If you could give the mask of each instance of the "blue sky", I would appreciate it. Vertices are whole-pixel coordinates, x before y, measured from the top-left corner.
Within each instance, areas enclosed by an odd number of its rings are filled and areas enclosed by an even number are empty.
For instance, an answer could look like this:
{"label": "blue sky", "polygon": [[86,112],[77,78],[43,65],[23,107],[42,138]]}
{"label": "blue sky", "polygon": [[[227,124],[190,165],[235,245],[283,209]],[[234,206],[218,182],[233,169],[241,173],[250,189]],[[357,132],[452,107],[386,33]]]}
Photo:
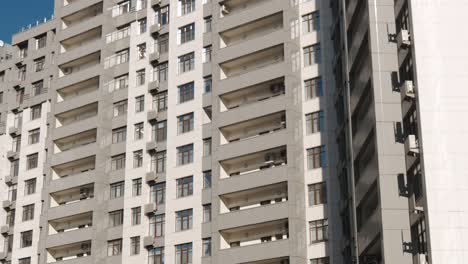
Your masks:
{"label": "blue sky", "polygon": [[0,39],[8,43],[11,43],[11,36],[15,33],[19,32],[21,28],[34,23],[38,20],[43,20],[44,17],[50,17],[53,13],[54,0],[3,0],[0,8],[1,12],[0,19]]}

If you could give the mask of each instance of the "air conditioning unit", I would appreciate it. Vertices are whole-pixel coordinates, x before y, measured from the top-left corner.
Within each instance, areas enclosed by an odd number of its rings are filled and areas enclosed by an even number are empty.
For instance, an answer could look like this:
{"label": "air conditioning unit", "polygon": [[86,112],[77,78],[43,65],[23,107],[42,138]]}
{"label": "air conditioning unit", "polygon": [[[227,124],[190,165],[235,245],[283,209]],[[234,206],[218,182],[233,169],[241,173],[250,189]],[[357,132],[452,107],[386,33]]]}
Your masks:
{"label": "air conditioning unit", "polygon": [[410,134],[407,138],[405,143],[408,155],[414,155],[419,153],[419,145],[418,140],[415,135]]}
{"label": "air conditioning unit", "polygon": [[409,46],[411,43],[411,37],[409,31],[405,29],[402,29],[398,35],[397,40],[399,45],[404,46]]}
{"label": "air conditioning unit", "polygon": [[409,80],[406,81],[405,80],[402,86],[401,91],[402,92],[403,92],[406,98],[414,98],[415,96],[415,89],[413,81]]}
{"label": "air conditioning unit", "polygon": [[230,13],[228,12],[230,12],[228,7],[224,4],[221,6],[221,10],[222,14],[226,15]]}

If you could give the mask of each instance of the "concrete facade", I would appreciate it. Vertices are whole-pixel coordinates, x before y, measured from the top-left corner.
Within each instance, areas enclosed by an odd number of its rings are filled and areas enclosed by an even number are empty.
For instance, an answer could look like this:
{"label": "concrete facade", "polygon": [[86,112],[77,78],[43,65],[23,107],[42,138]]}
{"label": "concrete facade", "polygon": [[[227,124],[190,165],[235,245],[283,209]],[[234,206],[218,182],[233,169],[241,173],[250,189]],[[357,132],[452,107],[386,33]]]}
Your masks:
{"label": "concrete facade", "polygon": [[[462,12],[449,19],[456,5],[426,4],[409,0],[369,0],[363,1],[285,0],[55,0],[54,19],[14,35],[12,43],[0,46],[0,152],[1,191],[0,230],[5,243],[0,243],[0,264],[50,263],[253,264],[438,263],[464,263],[464,209],[453,205],[464,196],[462,151],[456,147],[463,139],[463,125],[454,126],[463,113],[463,90],[456,90],[456,97],[433,98],[444,91],[444,83],[462,87],[463,63],[449,58],[466,53],[460,45],[446,53],[438,53],[445,42],[431,39],[434,31],[445,36]],[[441,203],[441,196],[451,200],[451,207]],[[429,15],[432,32],[424,23]],[[445,138],[445,144],[438,144],[437,138]],[[433,14],[442,9],[442,18]]]}

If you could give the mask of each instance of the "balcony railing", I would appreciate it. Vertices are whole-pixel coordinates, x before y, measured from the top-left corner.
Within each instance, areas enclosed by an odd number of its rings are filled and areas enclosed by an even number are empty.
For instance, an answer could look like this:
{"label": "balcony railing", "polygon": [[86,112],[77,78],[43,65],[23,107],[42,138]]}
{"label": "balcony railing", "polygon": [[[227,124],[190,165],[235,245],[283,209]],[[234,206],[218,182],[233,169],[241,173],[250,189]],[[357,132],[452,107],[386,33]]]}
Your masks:
{"label": "balcony railing", "polygon": [[118,17],[118,16],[133,12],[135,12],[146,8],[147,4],[147,0],[137,0],[134,6],[133,4],[132,6],[131,1],[130,1],[117,5],[112,8],[112,17]]}
{"label": "balcony railing", "polygon": [[121,39],[127,38],[130,34],[130,27],[126,27],[117,31],[115,31],[106,35],[106,43],[108,44],[117,41]]}

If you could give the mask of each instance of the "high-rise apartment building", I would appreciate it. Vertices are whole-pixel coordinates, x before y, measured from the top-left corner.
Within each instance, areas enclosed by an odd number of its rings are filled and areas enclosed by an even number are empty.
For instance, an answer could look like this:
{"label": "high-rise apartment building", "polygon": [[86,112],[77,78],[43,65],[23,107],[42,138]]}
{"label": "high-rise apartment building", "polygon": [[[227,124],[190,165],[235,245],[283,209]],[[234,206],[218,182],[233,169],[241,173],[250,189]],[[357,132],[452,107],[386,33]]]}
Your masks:
{"label": "high-rise apartment building", "polygon": [[385,264],[465,263],[466,211],[463,199],[467,196],[465,135],[468,130],[463,120],[468,98],[465,88],[467,49],[463,46],[467,37],[457,27],[468,5],[457,0],[452,3],[394,0],[55,0],[55,18],[30,27],[13,36],[12,43],[0,46],[0,200],[0,232],[4,243],[0,243],[0,264],[148,263],[153,264]]}

